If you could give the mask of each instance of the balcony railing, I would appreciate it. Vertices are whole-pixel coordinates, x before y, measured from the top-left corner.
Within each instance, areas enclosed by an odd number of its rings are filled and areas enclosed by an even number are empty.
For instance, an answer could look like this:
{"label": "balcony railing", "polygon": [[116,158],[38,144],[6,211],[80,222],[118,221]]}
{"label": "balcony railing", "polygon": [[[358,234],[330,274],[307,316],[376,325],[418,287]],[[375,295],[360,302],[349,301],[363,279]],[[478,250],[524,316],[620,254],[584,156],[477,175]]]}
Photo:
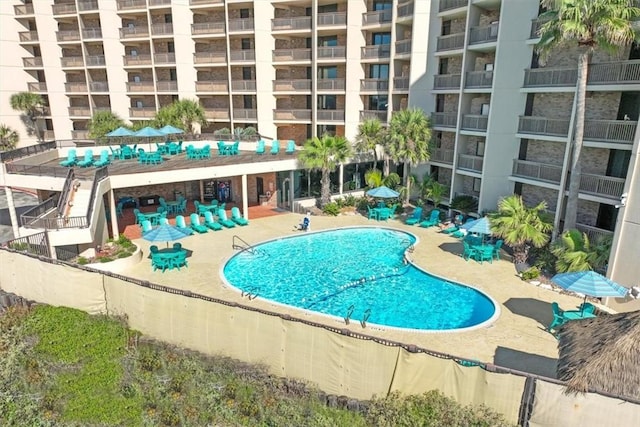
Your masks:
{"label": "balcony railing", "polygon": [[470,170],[478,172],[482,172],[483,164],[483,157],[479,156],[470,155],[464,154],[459,154],[458,157],[458,165],[457,165],[459,169],[463,169]]}
{"label": "balcony railing", "polygon": [[273,81],[273,92],[282,91],[302,91],[306,92],[311,90],[311,79],[303,79],[285,80],[279,79]]}
{"label": "balcony railing", "polygon": [[228,28],[229,32],[250,31],[254,30],[254,22],[253,18],[243,18],[241,19],[230,19],[228,22]]}
{"label": "balcony railing", "polygon": [[171,0],[149,0],[149,6],[167,6],[171,4]]}
{"label": "balcony railing", "polygon": [[534,39],[539,38],[539,34],[538,33],[541,27],[547,22],[546,20],[542,20],[538,18],[534,18],[536,19],[532,19],[530,34],[530,39]]}
{"label": "balcony railing", "polygon": [[89,139],[89,131],[87,130],[73,130],[71,131],[72,139],[76,140],[81,139]]}
{"label": "balcony railing", "polygon": [[55,132],[52,130],[45,130],[43,133],[43,139],[46,141],[50,141],[55,140]]}
{"label": "balcony railing", "polygon": [[146,7],[146,0],[118,0],[117,3],[117,10],[136,9],[142,9]]}
{"label": "balcony railing", "polygon": [[311,30],[311,17],[304,17],[300,17],[278,18],[272,19],[272,30]]}
{"label": "balcony railing", "polygon": [[233,110],[234,120],[256,120],[257,118],[257,110],[255,109],[235,109]]}
{"label": "balcony railing", "polygon": [[512,175],[515,176],[527,178],[531,178],[535,180],[559,184],[560,183],[562,172],[562,166],[546,164],[531,161],[515,159],[513,165]]}
{"label": "balcony railing", "polygon": [[331,47],[317,47],[317,55],[318,59],[333,59],[338,58],[342,59],[346,58],[346,46],[333,46]]}
{"label": "balcony railing", "polygon": [[605,142],[633,144],[635,132],[638,122],[636,121],[614,120],[586,120],[584,130],[584,140]]}
{"label": "balcony railing", "polygon": [[455,128],[457,125],[457,112],[434,112],[431,116],[433,126],[446,127],[451,128]]}
{"label": "balcony railing", "polygon": [[137,26],[121,28],[119,31],[120,35],[120,38],[130,38],[149,37],[149,30],[146,23],[141,23]]}
{"label": "balcony railing", "polygon": [[345,115],[344,110],[317,110],[317,121],[344,121]]}
{"label": "balcony railing", "polygon": [[233,91],[242,92],[255,92],[256,90],[256,81],[254,80],[232,80],[232,86],[231,86]]}
{"label": "balcony railing", "polygon": [[84,65],[84,61],[82,56],[74,56],[72,57],[62,57],[61,60],[61,66],[64,67],[83,67]]}
{"label": "balcony railing", "polygon": [[229,86],[227,80],[221,80],[217,81],[200,81],[196,82],[196,92],[228,92]]}
{"label": "balcony railing", "polygon": [[393,85],[394,90],[409,90],[410,85],[408,77],[394,77],[393,82],[394,87]]}
{"label": "balcony railing", "polygon": [[177,81],[157,81],[156,83],[157,91],[160,92],[177,92],[178,90],[178,86]]}
{"label": "balcony railing", "polygon": [[459,89],[461,82],[461,74],[443,74],[441,75],[434,75],[434,90],[451,89]]}
{"label": "balcony railing", "polygon": [[154,23],[152,24],[151,25],[151,34],[154,35],[172,35],[174,30],[173,29],[173,24],[171,23]]}
{"label": "balcony railing", "polygon": [[519,121],[518,132],[520,133],[541,135],[554,136],[567,137],[569,130],[569,120],[565,119],[552,119],[543,117],[525,116],[520,116]]}
{"label": "balcony railing", "polygon": [[333,13],[319,13],[317,23],[318,26],[329,26],[346,25],[346,12],[335,12]]}
{"label": "balcony railing", "polygon": [[130,82],[126,83],[128,92],[151,92],[155,91],[155,87],[154,82],[152,80],[148,81]]}
{"label": "balcony railing", "polygon": [[87,84],[84,82],[67,82],[69,83],[65,83],[65,88],[66,92],[88,92],[87,88]]}
{"label": "balcony railing", "polygon": [[88,28],[82,30],[82,37],[85,39],[101,39],[102,37],[102,33],[101,28]]}
{"label": "balcony railing", "polygon": [[414,5],[413,0],[409,0],[409,1],[398,5],[397,14],[398,18],[400,18],[409,17],[413,15],[414,9]]}
{"label": "balcony railing", "polygon": [[233,62],[255,61],[255,50],[251,49],[247,49],[245,50],[231,50],[230,56],[230,60]]}
{"label": "balcony railing", "polygon": [[194,53],[194,63],[198,64],[207,63],[226,63],[226,52],[223,51],[213,52],[198,52]]}
{"label": "balcony railing", "polygon": [[225,34],[226,28],[224,22],[208,22],[206,23],[195,23],[191,25],[191,29],[192,35],[207,34]]}
{"label": "balcony railing", "polygon": [[580,192],[586,193],[619,199],[622,195],[626,179],[622,178],[582,173],[580,176]]}
{"label": "balcony railing", "polygon": [[175,53],[173,52],[167,52],[165,53],[158,53],[154,54],[154,62],[157,64],[162,64],[175,63]]}
{"label": "balcony railing", "polygon": [[472,27],[470,30],[470,36],[469,43],[470,45],[482,43],[495,42],[497,39],[499,27],[499,23],[494,23],[484,26]]}
{"label": "balcony railing", "polygon": [[328,79],[317,79],[316,86],[318,91],[341,91],[345,90],[345,79],[339,78],[332,79],[326,78]]}
{"label": "balcony railing", "polygon": [[550,87],[575,86],[577,79],[577,69],[565,68],[536,68],[534,69],[526,69],[525,72],[524,87]]}
{"label": "balcony railing", "polygon": [[98,10],[98,2],[95,0],[79,0],[78,3],[78,10],[81,11],[89,11]]}
{"label": "balcony railing", "polygon": [[26,31],[22,32],[19,32],[19,38],[20,42],[34,42],[38,41],[38,32],[36,31]]}
{"label": "balcony railing", "polygon": [[189,0],[189,4],[192,5],[204,5],[202,4],[211,5],[222,5],[224,4],[224,0]]}
{"label": "balcony railing", "polygon": [[92,55],[85,58],[85,62],[86,66],[105,66],[106,64],[105,56],[103,55]]}
{"label": "balcony railing", "polygon": [[27,57],[23,58],[23,65],[25,68],[30,67],[41,67],[43,66],[42,57]]}
{"label": "balcony railing", "polygon": [[493,71],[472,71],[466,73],[465,86],[467,88],[491,88],[492,84],[493,76]]}
{"label": "balcony railing", "polygon": [[89,83],[89,87],[92,92],[108,92],[109,90],[108,82],[104,81],[100,82],[101,81],[94,81]]}
{"label": "balcony railing", "polygon": [[205,108],[205,118],[209,120],[230,120],[230,114],[228,108]]}
{"label": "balcony railing", "polygon": [[141,118],[151,118],[155,116],[156,112],[156,108],[154,107],[133,107],[129,108],[130,117]]}
{"label": "balcony railing", "polygon": [[360,120],[362,121],[372,119],[377,119],[381,121],[382,122],[386,122],[387,120],[387,111],[385,110],[380,111],[378,110],[361,110],[360,113]]}
{"label": "balcony railing", "polygon": [[55,17],[55,15],[68,14],[72,14],[76,13],[76,7],[75,3],[62,3],[60,4],[56,4],[52,5],[52,12]]}
{"label": "balcony railing", "polygon": [[68,108],[68,112],[70,116],[83,116],[90,117],[91,115],[91,111],[89,106],[85,106],[72,106]]}
{"label": "balcony railing", "polygon": [[33,15],[34,13],[34,9],[33,4],[25,4],[21,5],[14,5],[14,13],[16,16]]}
{"label": "balcony railing", "polygon": [[390,23],[392,19],[392,10],[386,9],[387,10],[375,11],[367,12],[363,14],[363,26],[370,25],[386,23]]}
{"label": "balcony railing", "polygon": [[430,154],[430,161],[434,162],[438,162],[448,164],[453,164],[454,154],[454,149],[433,148]]}
{"label": "balcony railing", "polygon": [[28,90],[32,92],[36,92],[47,91],[47,86],[45,82],[29,82],[28,85]]}
{"label": "balcony railing", "polygon": [[311,49],[277,49],[272,52],[273,61],[306,61],[311,59]]}
{"label": "balcony railing", "polygon": [[389,85],[389,79],[361,79],[361,91],[384,91],[384,92],[388,91]]}
{"label": "balcony railing", "polygon": [[576,229],[580,231],[587,234],[588,238],[591,243],[596,243],[605,239],[609,239],[613,237],[614,232],[596,227],[578,223],[576,225]]}
{"label": "balcony railing", "polygon": [[361,50],[362,59],[369,59],[386,58],[390,57],[390,44],[383,44],[381,45],[370,45],[362,47]]}
{"label": "balcony railing", "polygon": [[448,10],[455,9],[463,7],[466,7],[468,4],[468,0],[441,0],[439,4],[439,12],[443,12]]}
{"label": "balcony railing", "polygon": [[640,84],[640,60],[631,60],[627,61],[606,63],[589,64],[588,84]]}
{"label": "balcony railing", "polygon": [[146,65],[151,65],[152,59],[150,54],[141,54],[137,55],[126,55],[123,57],[125,66]]}
{"label": "balcony railing", "polygon": [[438,36],[437,41],[437,51],[443,51],[459,49],[463,48],[465,35],[464,33],[458,33],[454,34],[442,36]]}
{"label": "balcony railing", "polygon": [[396,54],[406,54],[411,53],[411,48],[412,42],[411,44],[411,39],[409,39],[405,40],[397,41],[395,46],[396,48]]}
{"label": "balcony railing", "polygon": [[466,130],[479,131],[486,131],[488,124],[488,115],[478,115],[464,114],[462,121],[462,129]]}
{"label": "balcony railing", "polygon": [[56,34],[57,41],[79,41],[80,39],[80,31],[78,30],[70,30],[66,31],[58,31]]}
{"label": "balcony railing", "polygon": [[275,109],[273,112],[273,116],[274,120],[297,121],[311,121],[311,109]]}

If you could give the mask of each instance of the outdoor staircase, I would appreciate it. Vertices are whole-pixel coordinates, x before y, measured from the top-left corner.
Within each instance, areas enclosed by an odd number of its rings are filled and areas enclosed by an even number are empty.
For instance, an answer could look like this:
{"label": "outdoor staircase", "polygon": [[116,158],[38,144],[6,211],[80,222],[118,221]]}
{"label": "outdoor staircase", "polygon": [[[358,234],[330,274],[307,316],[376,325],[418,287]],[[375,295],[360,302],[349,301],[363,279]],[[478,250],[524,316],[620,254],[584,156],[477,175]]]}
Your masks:
{"label": "outdoor staircase", "polygon": [[73,192],[72,197],[69,198],[71,203],[70,208],[66,211],[65,216],[70,217],[82,217],[87,215],[87,211],[90,203],[91,189],[92,181],[77,181],[80,185],[77,190]]}

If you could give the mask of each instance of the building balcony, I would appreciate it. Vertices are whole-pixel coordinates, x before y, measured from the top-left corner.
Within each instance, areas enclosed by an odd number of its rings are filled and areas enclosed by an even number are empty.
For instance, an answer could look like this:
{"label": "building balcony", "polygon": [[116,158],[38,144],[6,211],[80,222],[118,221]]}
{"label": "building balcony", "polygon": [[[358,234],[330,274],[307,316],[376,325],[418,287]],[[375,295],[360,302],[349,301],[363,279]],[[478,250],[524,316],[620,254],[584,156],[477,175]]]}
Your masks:
{"label": "building balcony", "polygon": [[82,35],[83,39],[102,39],[102,33],[101,28],[88,28],[82,30]]}
{"label": "building balcony", "polygon": [[484,88],[492,88],[493,71],[471,71],[466,73],[465,84],[465,88],[469,89]]}
{"label": "building balcony", "polygon": [[360,113],[360,119],[361,121],[373,119],[377,119],[382,122],[385,123],[387,120],[387,111],[385,110],[361,110]]}
{"label": "building balcony", "polygon": [[273,61],[281,62],[296,61],[307,61],[311,60],[311,49],[277,49],[273,51],[272,57]]}
{"label": "building balcony", "polygon": [[250,121],[254,121],[257,120],[257,109],[235,109],[233,110],[234,120]]}
{"label": "building balcony", "polygon": [[37,31],[26,31],[22,32],[19,32],[19,41],[22,43],[32,42],[36,42],[39,40]]}
{"label": "building balcony", "polygon": [[256,80],[232,80],[231,87],[233,92],[256,92]]}
{"label": "building balcony", "polygon": [[603,229],[583,224],[577,223],[575,228],[581,232],[586,233],[591,243],[595,243],[603,240],[612,238],[614,233],[613,231]]}
{"label": "building balcony", "polygon": [[517,177],[528,178],[538,181],[559,184],[562,176],[562,166],[546,164],[531,161],[515,159],[513,163],[512,175]]}
{"label": "building balcony", "polygon": [[147,8],[146,7],[146,0],[117,0],[117,10],[143,9]]}
{"label": "building balcony", "polygon": [[204,107],[206,120],[223,120],[227,121],[230,120],[230,114],[228,108],[208,108]]}
{"label": "building balcony", "polygon": [[149,28],[145,25],[141,25],[139,26],[127,27],[119,29],[120,37],[121,39],[140,38],[149,37]]}
{"label": "building balcony", "polygon": [[106,60],[104,55],[93,55],[85,57],[85,62],[86,66],[105,66],[106,64]]}
{"label": "building balcony", "polygon": [[273,112],[273,119],[279,121],[296,121],[311,122],[311,109],[274,109]]}
{"label": "building balcony", "polygon": [[432,125],[435,127],[456,128],[457,124],[457,112],[434,112],[431,116]]}
{"label": "building balcony", "polygon": [[335,12],[333,13],[319,13],[317,16],[317,24],[319,27],[324,26],[342,26],[346,25],[347,15],[346,17],[346,12]]}
{"label": "building balcony", "polygon": [[211,6],[219,6],[224,5],[224,0],[189,0],[189,4],[192,6],[204,5]]}
{"label": "building balcony", "polygon": [[178,86],[177,81],[157,81],[156,84],[156,88],[158,92],[177,92],[178,90]]}
{"label": "building balcony", "polygon": [[130,117],[137,118],[151,118],[155,117],[157,111],[155,107],[130,107],[129,109],[129,113]]}
{"label": "building balcony", "polygon": [[52,5],[52,12],[54,16],[58,15],[71,14],[75,14],[76,12],[76,7],[75,3],[62,3],[60,4],[56,4]]}
{"label": "building balcony", "polygon": [[393,89],[396,91],[408,91],[410,87],[409,77],[394,77],[393,82]]}
{"label": "building balcony", "polygon": [[228,22],[228,33],[236,32],[240,32],[253,31],[254,29],[254,22],[253,18],[245,18],[241,19],[230,19]]}
{"label": "building balcony", "polygon": [[437,41],[437,51],[439,52],[453,50],[461,49],[464,47],[464,43],[465,33],[458,33],[454,34],[442,36],[438,36]]}
{"label": "building balcony", "polygon": [[72,139],[77,140],[89,139],[89,131],[87,130],[73,130],[71,131]]}
{"label": "building balcony", "polygon": [[309,92],[311,89],[311,79],[299,79],[287,80],[279,79],[273,81],[273,92]]}
{"label": "building balcony", "polygon": [[171,4],[171,0],[149,0],[149,6],[170,6]]}
{"label": "building balcony", "polygon": [[47,87],[46,82],[29,82],[28,85],[28,91],[33,92],[45,92],[47,91]]}
{"label": "building balcony", "polygon": [[55,132],[52,130],[47,130],[43,131],[43,139],[46,141],[51,141],[55,140]]}
{"label": "building balcony", "polygon": [[91,110],[89,106],[85,106],[72,106],[68,108],[68,110],[69,116],[78,117],[90,117],[91,115]]}
{"label": "building balcony", "polygon": [[196,92],[211,92],[228,93],[229,86],[227,80],[218,80],[214,81],[196,81]]}
{"label": "building balcony", "polygon": [[[585,120],[583,140],[588,141],[610,143],[627,144],[632,145],[638,121],[614,120]],[[571,121],[567,119],[552,119],[541,117],[525,116],[521,116],[519,122],[518,133],[567,138]]]}
{"label": "building balcony", "polygon": [[247,49],[245,50],[232,50],[230,54],[230,62],[250,62],[255,61],[255,50],[251,49]]}
{"label": "building balcony", "polygon": [[57,41],[62,42],[76,41],[80,41],[80,31],[78,30],[71,30],[67,31],[57,31],[56,33],[56,37]]}
{"label": "building balcony", "polygon": [[570,123],[568,119],[552,119],[544,117],[526,116],[520,116],[518,128],[518,133],[559,137],[567,137],[568,135]]}
{"label": "building balcony", "polygon": [[198,52],[194,53],[194,64],[208,64],[212,63],[217,64],[222,64],[226,63],[226,52],[222,51],[217,52]]}
{"label": "building balcony", "polygon": [[166,35],[173,35],[174,30],[173,29],[173,24],[171,23],[155,23],[151,24],[151,34],[155,36]]}
{"label": "building balcony", "polygon": [[389,79],[361,79],[361,84],[360,88],[361,92],[387,92],[389,88]]}
{"label": "building balcony", "polygon": [[362,24],[363,26],[378,25],[387,23],[391,23],[392,19],[392,11],[389,9],[385,9],[387,10],[374,11],[363,13],[363,19]]}
{"label": "building balcony", "polygon": [[462,124],[461,129],[465,130],[485,132],[487,130],[488,122],[488,115],[478,115],[464,114],[462,120]]}
{"label": "building balcony", "polygon": [[98,4],[97,0],[79,0],[78,3],[78,10],[82,12],[89,11],[97,11],[98,9]]}
{"label": "building balcony", "polygon": [[330,121],[330,122],[337,121],[344,121],[345,117],[345,113],[344,110],[317,110],[317,120],[325,122]]}
{"label": "building balcony", "polygon": [[483,157],[479,156],[464,154],[459,154],[458,157],[457,167],[460,169],[468,170],[476,172],[482,172],[483,164]]}
{"label": "building balcony", "polygon": [[155,86],[153,80],[149,81],[129,82],[126,83],[127,88],[127,92],[135,93],[142,92],[155,92]]}
{"label": "building balcony", "polygon": [[452,165],[454,157],[454,149],[435,148],[431,150],[430,157],[430,161]]}
{"label": "building balcony", "polygon": [[577,69],[573,68],[537,68],[533,69],[525,69],[524,87],[558,87],[575,86],[577,79]]}
{"label": "building balcony", "polygon": [[153,56],[155,65],[156,64],[175,64],[175,53],[173,52],[167,52],[163,53],[155,53]]}
{"label": "building balcony", "polygon": [[43,67],[42,57],[26,57],[22,58],[23,62],[23,66],[26,68],[36,68]]}
{"label": "building balcony", "polygon": [[497,40],[499,25],[498,23],[494,23],[487,25],[483,26],[473,27],[470,30],[469,44],[471,45],[483,43],[487,43],[496,42]]}
{"label": "building balcony", "polygon": [[84,67],[84,60],[82,56],[74,56],[70,57],[62,57],[61,60],[61,66],[64,67]]}
{"label": "building balcony", "polygon": [[80,92],[84,93],[88,92],[87,84],[84,82],[67,82],[69,83],[65,83],[65,91],[68,92]]}
{"label": "building balcony", "polygon": [[22,16],[33,15],[34,13],[34,9],[33,4],[24,4],[22,5],[14,5],[14,14],[17,16]]}
{"label": "building balcony", "polygon": [[330,79],[329,77],[325,79],[318,79],[316,82],[316,89],[319,91],[344,91],[346,87],[346,83],[345,79],[341,78]]}
{"label": "building balcony", "polygon": [[468,5],[468,0],[441,0],[439,4],[439,12],[442,12],[454,9],[465,7]]}
{"label": "building balcony", "polygon": [[106,81],[94,81],[89,83],[89,88],[91,92],[108,92],[109,90],[108,82]]}
{"label": "building balcony", "polygon": [[333,46],[331,47],[317,47],[317,59],[346,59],[346,46]]}
{"label": "building balcony", "polygon": [[191,31],[192,35],[224,35],[226,30],[225,23],[223,22],[210,22],[208,23],[197,23],[191,24]]}
{"label": "building balcony", "polygon": [[311,30],[311,17],[305,17],[294,17],[284,18],[284,17],[272,19],[271,22],[271,26],[273,31],[280,31],[287,30],[296,31]]}
{"label": "building balcony", "polygon": [[382,45],[371,45],[365,46],[361,48],[361,59],[381,59],[390,57],[390,44],[384,44]]}
{"label": "building balcony", "polygon": [[123,56],[123,61],[125,66],[133,66],[148,65],[152,65],[152,58],[150,54],[141,54],[137,55],[127,55]]}
{"label": "building balcony", "polygon": [[457,90],[460,88],[461,80],[461,74],[441,74],[439,75],[434,75],[434,90],[438,90],[453,89]]}
{"label": "building balcony", "polygon": [[409,54],[411,53],[411,39],[407,39],[405,40],[397,41],[395,45],[396,51],[395,53],[398,55]]}
{"label": "building balcony", "polygon": [[[640,84],[640,60],[631,60],[615,62],[590,64],[587,81],[587,85],[613,85]],[[525,74],[524,87],[572,87],[576,85],[578,72],[577,68],[537,68],[525,70]]]}
{"label": "building balcony", "polygon": [[404,2],[400,4],[398,4],[397,13],[397,18],[399,19],[411,17],[413,16],[414,8],[414,4],[413,0],[409,0]]}

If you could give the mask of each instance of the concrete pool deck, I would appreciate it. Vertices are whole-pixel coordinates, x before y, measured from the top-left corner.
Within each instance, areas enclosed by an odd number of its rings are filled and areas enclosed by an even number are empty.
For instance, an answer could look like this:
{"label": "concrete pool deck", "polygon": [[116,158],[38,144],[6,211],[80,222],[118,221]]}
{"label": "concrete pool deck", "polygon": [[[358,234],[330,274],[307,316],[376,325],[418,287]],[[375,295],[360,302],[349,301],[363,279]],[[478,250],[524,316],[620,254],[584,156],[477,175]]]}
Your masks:
{"label": "concrete pool deck", "polygon": [[224,284],[219,272],[226,260],[236,252],[232,248],[233,235],[237,235],[251,245],[270,239],[298,234],[293,228],[303,219],[301,214],[284,213],[279,215],[251,220],[248,226],[191,236],[181,240],[183,247],[191,251],[187,268],[165,272],[153,271],[147,255],[151,243],[141,239],[134,240],[146,252],[141,262],[125,270],[121,274],[159,284],[281,313],[287,313],[296,317],[387,339],[415,345],[431,350],[555,378],[557,355],[557,340],[544,329],[552,320],[551,302],[558,302],[563,309],[573,309],[582,302],[580,298],[545,289],[520,280],[516,275],[513,264],[507,259],[481,264],[474,261],[465,261],[460,255],[463,245],[455,238],[439,233],[437,228],[427,229],[415,226],[406,226],[400,219],[381,222],[371,221],[360,215],[344,215],[336,217],[312,216],[312,231],[350,226],[383,226],[411,232],[420,239],[409,257],[416,265],[432,273],[454,281],[473,286],[487,293],[499,304],[501,313],[496,322],[491,325],[470,331],[445,333],[417,332],[371,327],[362,328],[358,322],[353,322],[348,326],[341,320],[276,304],[259,298],[252,300],[241,297],[240,293]]}

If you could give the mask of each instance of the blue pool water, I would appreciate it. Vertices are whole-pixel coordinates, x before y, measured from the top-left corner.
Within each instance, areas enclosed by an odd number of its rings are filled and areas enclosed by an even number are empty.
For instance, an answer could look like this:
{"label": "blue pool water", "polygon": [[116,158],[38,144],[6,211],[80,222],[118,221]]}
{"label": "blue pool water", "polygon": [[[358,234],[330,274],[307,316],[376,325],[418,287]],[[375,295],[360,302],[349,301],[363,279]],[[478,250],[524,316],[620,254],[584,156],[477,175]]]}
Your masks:
{"label": "blue pool water", "polygon": [[440,279],[404,261],[405,251],[417,241],[413,235],[401,231],[383,228],[358,227],[308,233],[266,242],[255,246],[253,251],[242,251],[233,256],[223,267],[223,276],[229,284],[246,293],[287,305],[343,318],[351,311],[351,318],[355,323],[368,315],[367,323],[393,327],[423,330],[447,330],[467,328],[489,321],[496,312],[496,306],[488,296],[473,288]]}

